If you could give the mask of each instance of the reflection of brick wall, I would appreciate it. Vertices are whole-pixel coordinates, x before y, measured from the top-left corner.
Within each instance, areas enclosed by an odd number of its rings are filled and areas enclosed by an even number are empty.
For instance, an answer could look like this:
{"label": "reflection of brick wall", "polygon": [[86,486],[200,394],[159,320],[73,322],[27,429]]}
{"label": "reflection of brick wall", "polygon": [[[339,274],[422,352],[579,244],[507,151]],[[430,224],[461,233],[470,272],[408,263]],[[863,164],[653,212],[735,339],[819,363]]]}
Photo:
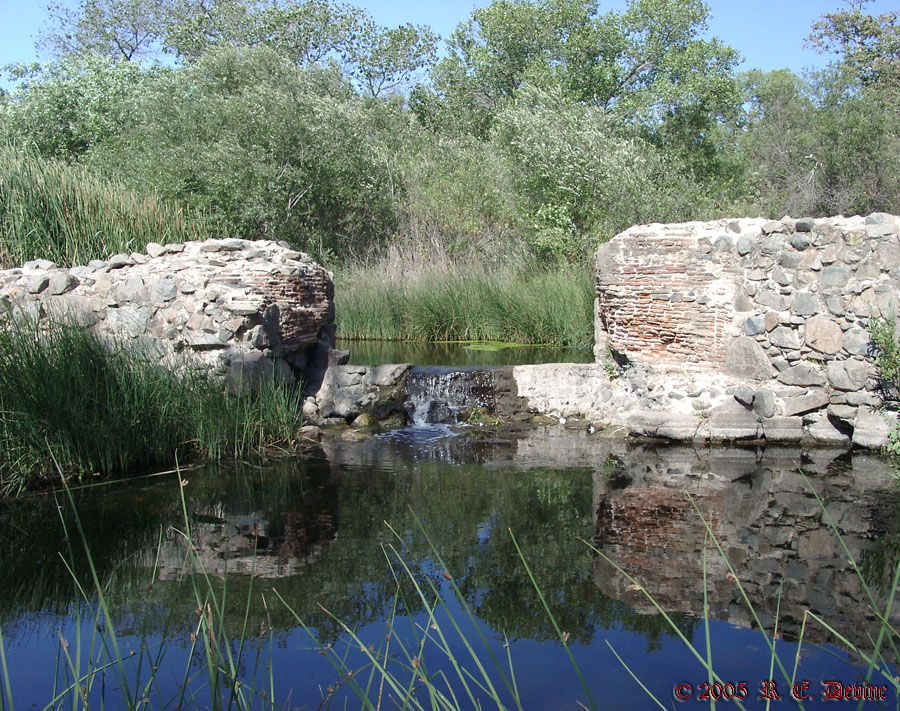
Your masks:
{"label": "reflection of brick wall", "polygon": [[617,237],[598,251],[598,316],[612,350],[649,364],[703,370],[724,364],[726,344],[726,329],[734,313],[734,298],[736,287],[735,265],[728,254],[715,251],[708,238],[701,239],[690,230],[669,232],[662,225],[659,231],[631,231]]}

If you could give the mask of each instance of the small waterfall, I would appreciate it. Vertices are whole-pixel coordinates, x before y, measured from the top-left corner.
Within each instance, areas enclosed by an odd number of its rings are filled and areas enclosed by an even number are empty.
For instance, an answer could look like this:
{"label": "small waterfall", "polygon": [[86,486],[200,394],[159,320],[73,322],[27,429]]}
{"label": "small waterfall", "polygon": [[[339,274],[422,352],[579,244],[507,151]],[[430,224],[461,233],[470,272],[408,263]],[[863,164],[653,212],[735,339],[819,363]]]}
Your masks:
{"label": "small waterfall", "polygon": [[438,424],[454,424],[466,420],[473,407],[482,407],[494,411],[494,378],[491,369],[481,368],[414,367],[407,380],[405,406],[411,426],[420,426]]}

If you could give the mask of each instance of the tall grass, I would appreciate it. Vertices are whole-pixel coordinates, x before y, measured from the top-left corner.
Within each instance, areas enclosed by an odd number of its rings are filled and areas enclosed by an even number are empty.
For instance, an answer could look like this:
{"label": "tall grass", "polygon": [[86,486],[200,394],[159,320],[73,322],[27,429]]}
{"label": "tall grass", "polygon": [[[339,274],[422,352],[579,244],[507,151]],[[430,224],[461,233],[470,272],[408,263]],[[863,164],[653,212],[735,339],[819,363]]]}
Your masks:
{"label": "tall grass", "polygon": [[336,319],[339,338],[362,340],[445,341],[487,340],[549,345],[575,349],[590,349],[593,339],[593,283],[588,270],[565,266],[553,271],[522,268],[502,268],[492,271],[473,264],[421,268],[415,273],[389,272],[381,266],[349,269],[337,275],[336,296]]}
{"label": "tall grass", "polygon": [[33,324],[10,321],[0,327],[0,494],[15,494],[44,480],[56,480],[55,463],[68,475],[118,475],[137,468],[172,464],[174,457],[207,459],[238,458],[266,449],[267,445],[292,441],[300,422],[299,388],[269,382],[254,392],[227,393],[222,384],[199,372],[185,368],[174,372],[127,350],[112,350],[89,332],[53,319],[36,331]]}
{"label": "tall grass", "polygon": [[162,200],[151,194],[142,194],[125,187],[122,183],[102,178],[86,168],[41,157],[29,149],[0,145],[0,265],[13,266],[37,257],[49,259],[61,265],[85,264],[92,259],[105,259],[116,253],[143,250],[148,242],[181,242],[194,239],[202,240],[217,232],[215,221],[205,213]]}

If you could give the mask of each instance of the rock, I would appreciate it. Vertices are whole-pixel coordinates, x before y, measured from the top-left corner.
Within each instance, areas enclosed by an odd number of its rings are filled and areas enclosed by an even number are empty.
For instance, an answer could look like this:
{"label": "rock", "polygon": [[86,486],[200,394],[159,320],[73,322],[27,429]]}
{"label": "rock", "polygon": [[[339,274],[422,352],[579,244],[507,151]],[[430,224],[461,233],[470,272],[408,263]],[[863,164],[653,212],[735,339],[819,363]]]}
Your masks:
{"label": "rock", "polygon": [[815,225],[815,220],[812,218],[801,218],[796,221],[795,226],[796,232],[801,233],[808,233],[812,231]]}
{"label": "rock", "polygon": [[328,352],[328,363],[329,367],[339,365],[345,365],[349,362],[350,354],[350,350],[344,350],[330,349]]}
{"label": "rock", "polygon": [[846,285],[850,277],[850,272],[846,267],[838,266],[830,266],[823,268],[819,276],[819,284],[823,287],[842,287]]}
{"label": "rock", "polygon": [[749,254],[752,249],[753,245],[752,241],[749,237],[745,236],[741,236],[738,240],[736,246],[736,250],[738,255],[743,256]]}
{"label": "rock", "polygon": [[897,417],[895,413],[882,413],[866,407],[860,407],[856,417],[852,440],[853,445],[872,448],[881,448],[887,446],[890,433],[896,426]]}
{"label": "rock", "polygon": [[315,397],[309,396],[304,399],[301,409],[301,413],[305,421],[312,422],[319,422],[319,411]]}
{"label": "rock", "polygon": [[709,435],[711,439],[724,441],[747,440],[758,439],[760,435],[756,415],[740,404],[732,400],[724,403],[712,409],[709,416]]}
{"label": "rock", "polygon": [[118,285],[115,291],[116,297],[120,303],[125,302],[147,301],[148,293],[143,280],[140,276],[134,275],[128,277],[123,283]]}
{"label": "rock", "polygon": [[175,282],[168,278],[160,278],[150,282],[149,293],[149,299],[154,302],[165,302],[173,300],[177,294]]}
{"label": "rock", "polygon": [[818,313],[820,309],[818,295],[801,291],[794,295],[793,313],[803,316],[808,316]]}
{"label": "rock", "polygon": [[761,254],[770,255],[778,253],[784,247],[784,241],[782,236],[778,235],[774,235],[764,240],[761,247]]}
{"label": "rock", "polygon": [[825,314],[812,317],[807,322],[805,338],[805,344],[819,352],[832,355],[838,353],[843,346],[843,333],[839,325]]}
{"label": "rock", "polygon": [[323,435],[322,429],[315,425],[305,425],[300,428],[299,433],[302,438],[314,442],[321,442]]}
{"label": "rock", "polygon": [[755,308],[755,304],[748,296],[743,293],[739,293],[736,297],[734,303],[736,312],[744,312],[753,311]]}
{"label": "rock", "polygon": [[802,418],[798,417],[773,417],[763,420],[761,424],[762,433],[767,442],[798,442],[802,440],[804,435]]}
{"label": "rock", "polygon": [[771,277],[775,282],[781,286],[789,286],[793,281],[793,276],[780,267],[778,267],[772,270]]}
{"label": "rock", "polygon": [[109,270],[118,269],[134,264],[129,255],[119,253],[112,256],[108,261],[107,266]]}
{"label": "rock", "polygon": [[163,246],[158,243],[154,242],[149,242],[146,247],[147,254],[152,258],[160,257],[165,254],[165,250]]}
{"label": "rock", "polygon": [[777,379],[778,381],[788,385],[811,386],[820,386],[825,384],[825,378],[822,372],[805,364],[798,364],[787,369],[778,374]]}
{"label": "rock", "polygon": [[875,349],[875,345],[868,331],[858,327],[854,327],[843,333],[843,346],[845,351],[851,355],[871,355]]}
{"label": "rock", "polygon": [[732,238],[728,236],[722,235],[717,238],[713,244],[715,251],[720,252],[726,252],[731,251],[733,244]]}
{"label": "rock", "polygon": [[831,296],[826,299],[826,305],[830,313],[837,316],[843,316],[845,312],[845,306],[842,298],[838,296]]}
{"label": "rock", "polygon": [[748,409],[752,406],[755,394],[753,388],[746,386],[742,386],[735,389],[733,395],[734,399]]}
{"label": "rock", "polygon": [[340,439],[347,442],[354,442],[359,443],[373,440],[374,438],[371,433],[360,430],[354,430],[347,430],[341,433]]}
{"label": "rock", "polygon": [[379,424],[377,419],[369,413],[362,413],[355,418],[352,423],[352,426],[358,428],[365,428],[369,429],[378,428]]}
{"label": "rock", "polygon": [[726,351],[725,362],[725,372],[731,375],[751,380],[766,380],[772,377],[773,370],[768,358],[760,345],[753,338],[742,336],[732,340]]}
{"label": "rock", "polygon": [[760,388],[755,393],[753,403],[753,411],[758,417],[765,418],[773,417],[776,413],[775,394],[769,388]]}
{"label": "rock", "polygon": [[866,391],[861,391],[857,392],[851,391],[846,393],[846,404],[853,406],[858,406],[863,405],[874,408],[880,406],[882,402],[881,398],[873,394]]}
{"label": "rock", "polygon": [[58,268],[58,265],[54,262],[44,259],[37,259],[35,260],[28,261],[23,264],[23,269],[28,270],[34,270],[49,271]]}
{"label": "rock", "polygon": [[802,415],[822,408],[827,406],[829,402],[829,398],[828,394],[821,390],[814,390],[808,394],[799,397],[787,398],[783,399],[783,416],[788,417],[798,415]]}
{"label": "rock", "polygon": [[790,308],[792,299],[786,296],[777,294],[773,291],[769,290],[764,290],[759,293],[756,298],[757,303],[770,308],[776,311],[784,311]]}
{"label": "rock", "polygon": [[694,439],[701,424],[701,419],[694,415],[680,415],[675,413],[644,410],[639,410],[630,413],[626,420],[628,428],[632,434],[640,436],[681,441]]}
{"label": "rock", "polygon": [[829,384],[835,389],[845,391],[858,391],[863,389],[870,374],[870,367],[866,362],[854,360],[833,360],[826,363],[826,373]]}
{"label": "rock", "polygon": [[801,260],[801,256],[799,253],[791,251],[783,251],[778,256],[777,261],[780,266],[792,270],[794,270],[798,267]]}
{"label": "rock", "polygon": [[49,284],[50,279],[49,274],[45,273],[30,274],[26,279],[26,289],[29,294],[38,294],[45,290]]}
{"label": "rock", "polygon": [[742,329],[743,333],[748,336],[754,336],[765,332],[766,328],[765,320],[763,318],[756,316],[749,316],[744,322]]}
{"label": "rock", "polygon": [[[789,241],[790,245],[799,251],[803,251],[809,247],[811,243],[808,237],[802,234],[798,232],[798,233],[793,235]],[[804,231],[808,232],[811,230],[806,230]]]}
{"label": "rock", "polygon": [[771,220],[763,224],[761,229],[762,229],[763,234],[767,235],[772,233],[781,232],[784,228],[783,224],[779,221]]}
{"label": "rock", "polygon": [[769,335],[769,340],[771,344],[784,349],[799,349],[800,345],[797,333],[794,329],[782,326],[774,329]]}
{"label": "rock", "polygon": [[830,404],[827,409],[828,416],[839,422],[842,422],[851,426],[855,424],[856,417],[858,413],[858,408],[840,404]]}
{"label": "rock", "polygon": [[851,440],[849,436],[837,428],[827,416],[820,416],[815,418],[813,422],[807,426],[807,433],[818,443],[828,445],[832,445],[845,446],[850,444]]}
{"label": "rock", "polygon": [[51,273],[47,287],[48,294],[53,295],[60,295],[65,294],[72,290],[79,284],[79,280],[64,270],[58,270]]}
{"label": "rock", "polygon": [[865,223],[868,225],[894,224],[895,219],[891,214],[880,212],[874,212],[866,217]]}
{"label": "rock", "polygon": [[150,318],[150,312],[145,308],[138,306],[121,306],[117,308],[110,308],[107,312],[107,323],[111,332],[115,334],[134,338],[145,332]]}

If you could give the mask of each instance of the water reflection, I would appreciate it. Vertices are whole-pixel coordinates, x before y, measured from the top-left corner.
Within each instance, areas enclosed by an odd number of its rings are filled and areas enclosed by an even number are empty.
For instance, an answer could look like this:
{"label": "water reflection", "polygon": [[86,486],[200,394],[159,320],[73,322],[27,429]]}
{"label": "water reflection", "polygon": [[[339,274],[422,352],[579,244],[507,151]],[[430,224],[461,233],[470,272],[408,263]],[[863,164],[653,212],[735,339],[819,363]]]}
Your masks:
{"label": "water reflection", "polygon": [[514,365],[546,363],[589,363],[594,361],[593,350],[574,350],[533,346],[500,348],[496,350],[474,348],[467,344],[451,343],[417,343],[382,341],[351,341],[338,339],[336,348],[350,351],[350,365],[375,365],[387,363],[413,363],[423,366]]}
{"label": "water reflection", "polygon": [[[688,638],[695,639],[703,608],[703,551],[706,546],[710,616],[729,624],[714,633],[734,647],[734,630],[756,626],[722,560],[705,538],[702,514],[731,562],[763,625],[771,629],[779,605],[779,630],[797,636],[806,608],[826,619],[853,642],[866,647],[875,617],[800,470],[804,470],[851,553],[866,562],[871,580],[883,580],[896,559],[898,506],[890,462],[877,457],[835,450],[654,448],[602,439],[583,430],[554,427],[516,431],[483,429],[464,437],[431,427],[425,437],[413,430],[356,444],[328,436],[317,456],[265,467],[214,468],[184,473],[185,488],[174,475],[106,490],[79,493],[75,501],[99,576],[108,587],[113,622],[134,634],[157,635],[191,625],[196,605],[190,579],[186,528],[197,552],[195,562],[221,585],[223,614],[229,633],[271,622],[290,657],[288,668],[312,663],[310,645],[285,606],[272,604],[274,588],[326,643],[339,641],[343,631],[322,605],[355,629],[377,627],[390,613],[398,588],[386,549],[398,547],[414,573],[452,595],[421,532],[425,529],[466,602],[497,645],[510,638],[523,669],[536,668],[529,685],[534,706],[573,697],[570,678],[558,681],[540,676],[558,636],[540,606],[508,532],[511,528],[555,617],[599,685],[616,676],[605,640],[637,650],[652,675],[656,653],[670,658],[683,652],[668,623],[646,598],[578,539],[591,541],[642,583]],[[90,575],[68,500],[46,498],[4,503],[0,510],[0,617],[5,641],[21,667],[45,665],[46,640],[66,625],[79,596],[61,556],[89,589]],[[46,681],[18,687],[22,703],[45,703]],[[320,676],[293,687],[297,698],[308,696],[326,680]],[[415,620],[421,608],[411,593],[398,609]],[[827,640],[821,625],[807,628],[806,640]]]}
{"label": "water reflection", "polygon": [[[869,646],[877,631],[876,618],[847,554],[862,562],[879,548],[872,543],[885,535],[896,515],[897,499],[893,486],[886,486],[884,460],[862,454],[811,459],[798,450],[714,450],[701,454],[682,447],[617,461],[613,472],[595,479],[596,513],[596,545],[638,581],[664,609],[702,616],[703,552],[705,548],[709,616],[741,626],[773,629],[777,611],[779,630],[787,636],[798,636],[807,609],[863,647]],[[656,608],[606,560],[594,560],[594,579],[602,593],[626,601],[637,611],[655,615]],[[704,519],[739,579],[757,617],[753,617],[731,572],[707,535]],[[809,622],[804,638],[814,642],[830,639],[822,625]],[[885,579],[875,570],[870,578]]]}

